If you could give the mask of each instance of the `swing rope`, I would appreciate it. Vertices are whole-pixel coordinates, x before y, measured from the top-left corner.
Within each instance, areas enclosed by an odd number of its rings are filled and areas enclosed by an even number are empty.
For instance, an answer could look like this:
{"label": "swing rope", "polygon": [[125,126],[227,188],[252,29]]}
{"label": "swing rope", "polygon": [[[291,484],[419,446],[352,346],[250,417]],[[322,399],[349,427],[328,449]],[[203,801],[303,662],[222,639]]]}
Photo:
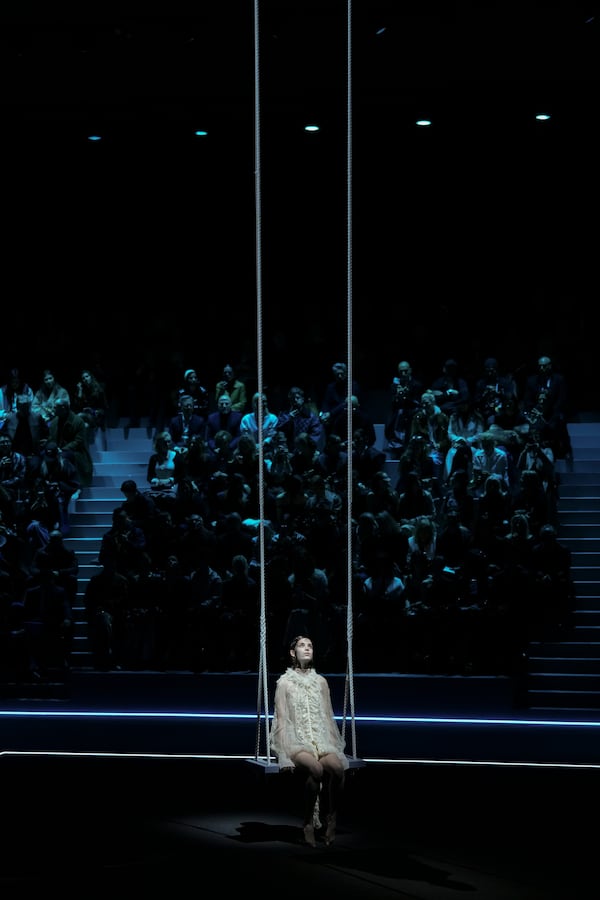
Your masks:
{"label": "swing rope", "polygon": [[[263,340],[262,300],[262,223],[260,77],[260,29],[259,0],[254,0],[254,68],[255,206],[256,281],[257,367],[259,466],[259,537],[260,559],[260,620],[256,741],[254,762],[260,762],[261,738],[261,719],[264,724],[266,767],[275,771],[278,767],[272,762],[270,746],[267,643],[265,540],[263,408]],[[346,633],[347,637],[347,659],[341,733],[345,740],[348,713],[351,721],[351,759],[358,763],[356,748],[355,709],[353,659],[353,624],[352,505],[353,489],[352,466],[353,410],[351,401],[353,381],[352,350],[352,150],[352,0],[347,0],[347,213],[347,395],[347,440],[348,454],[347,477],[347,609]]]}
{"label": "swing rope", "polygon": [[260,570],[260,620],[257,713],[257,727],[256,757],[260,752],[260,729],[261,711],[264,710],[266,752],[267,762],[270,762],[270,736],[268,718],[269,702],[267,677],[268,673],[266,611],[265,532],[264,450],[263,429],[264,412],[263,395],[263,332],[262,309],[262,200],[261,177],[261,120],[260,97],[260,37],[259,0],[254,0],[254,125],[255,145],[254,149],[255,163],[255,224],[256,280],[257,299],[256,306],[257,356],[257,391],[258,395],[257,412],[259,468],[258,493],[259,499],[259,548]]}

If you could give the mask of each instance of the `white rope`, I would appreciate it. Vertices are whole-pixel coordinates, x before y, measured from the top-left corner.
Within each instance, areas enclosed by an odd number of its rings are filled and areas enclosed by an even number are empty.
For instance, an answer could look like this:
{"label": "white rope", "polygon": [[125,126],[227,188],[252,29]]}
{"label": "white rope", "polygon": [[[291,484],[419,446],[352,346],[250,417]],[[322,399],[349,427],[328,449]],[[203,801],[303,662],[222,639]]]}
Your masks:
{"label": "white rope", "polygon": [[352,117],[352,0],[347,0],[347,96],[346,100],[347,118],[347,301],[347,452],[347,633],[347,661],[346,684],[342,733],[345,734],[346,716],[346,701],[350,706],[351,734],[351,756],[356,757],[356,743],[353,668],[353,574],[352,507],[353,490],[352,463],[353,429],[353,409],[351,401],[353,382],[352,323],[353,288],[352,253],[353,198]]}
{"label": "white rope", "polygon": [[260,51],[259,18],[259,0],[254,0],[254,86],[255,108],[254,133],[255,139],[255,220],[256,274],[257,382],[258,403],[257,410],[259,473],[258,481],[259,497],[259,548],[260,570],[260,635],[258,672],[257,725],[256,758],[260,755],[260,735],[261,709],[264,710],[265,738],[267,762],[270,762],[269,702],[267,678],[268,674],[267,645],[265,567],[265,544],[264,463],[263,418],[264,420],[263,387],[262,257],[262,201],[261,178]]}
{"label": "white rope", "polygon": [[[260,69],[259,0],[254,0],[254,85],[255,105],[254,109],[255,161],[256,282],[257,356],[257,369],[259,465],[259,533],[260,559],[260,633],[257,710],[257,726],[255,760],[259,759],[261,744],[261,719],[264,723],[266,756],[267,766],[271,763],[269,713],[267,642],[264,504],[263,379],[262,264],[262,236]],[[353,379],[352,352],[352,91],[352,1],[347,0],[347,361],[347,447],[348,451],[347,480],[347,659],[342,726],[342,734],[345,738],[348,703],[351,717],[351,755],[356,760],[356,743],[353,668],[353,616],[352,505],[353,489],[352,466],[353,411],[351,402]]]}

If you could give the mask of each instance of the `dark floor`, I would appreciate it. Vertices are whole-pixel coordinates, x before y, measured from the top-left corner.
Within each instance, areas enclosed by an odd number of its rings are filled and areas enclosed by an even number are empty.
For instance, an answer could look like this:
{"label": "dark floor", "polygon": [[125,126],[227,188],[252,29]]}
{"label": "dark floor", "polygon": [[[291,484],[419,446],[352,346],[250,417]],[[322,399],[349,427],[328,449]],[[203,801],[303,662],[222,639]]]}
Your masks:
{"label": "dark floor", "polygon": [[[335,845],[310,849],[302,844],[301,782],[258,765],[255,760],[257,676],[124,674],[74,677],[66,693],[53,698],[4,697],[0,711],[0,766],[2,809],[0,897],[104,898],[262,897],[288,900],[337,896],[345,898],[441,898],[467,894],[483,900],[588,900],[598,894],[596,814],[600,792],[599,716],[573,715],[570,719],[513,708],[513,689],[505,679],[451,679],[356,676],[358,766],[349,769]],[[336,709],[342,708],[344,678],[329,675]]]}
{"label": "dark floor", "polygon": [[301,843],[300,782],[279,774],[269,774],[246,762],[14,758],[2,758],[3,828],[0,888],[3,897],[43,896],[116,897],[264,896],[291,899],[333,895],[345,898],[443,898],[466,894],[486,900],[586,900],[597,895],[596,822],[599,776],[595,771],[413,765],[369,765],[349,771],[335,845],[310,849]]}

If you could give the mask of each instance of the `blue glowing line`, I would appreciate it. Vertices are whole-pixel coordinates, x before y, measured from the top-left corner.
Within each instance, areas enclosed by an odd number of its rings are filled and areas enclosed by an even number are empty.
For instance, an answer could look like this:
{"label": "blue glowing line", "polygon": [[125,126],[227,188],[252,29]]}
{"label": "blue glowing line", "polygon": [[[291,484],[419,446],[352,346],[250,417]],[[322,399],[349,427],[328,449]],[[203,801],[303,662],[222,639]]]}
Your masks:
{"label": "blue glowing line", "polygon": [[[220,719],[236,721],[243,720],[266,720],[263,712],[258,718],[256,713],[137,711],[43,710],[0,710],[0,717],[9,718],[65,718],[142,719],[189,719],[193,720]],[[473,725],[588,728],[600,728],[600,721],[572,720],[550,720],[472,717],[412,716],[355,716],[354,721],[360,723],[394,724]],[[341,722],[345,717],[337,715],[336,719]]]}
{"label": "blue glowing line", "polygon": [[[0,757],[57,758],[132,759],[222,761],[243,761],[263,765],[267,774],[278,774],[278,765],[272,761],[268,767],[266,758],[250,758],[246,755],[238,754],[157,753],[141,752],[89,751],[62,751],[6,750],[0,752]],[[600,764],[553,762],[485,760],[472,760],[440,758],[436,759],[416,757],[399,758],[367,757],[361,760],[362,764],[395,765],[459,766],[468,767],[557,769],[580,770],[600,770]]]}

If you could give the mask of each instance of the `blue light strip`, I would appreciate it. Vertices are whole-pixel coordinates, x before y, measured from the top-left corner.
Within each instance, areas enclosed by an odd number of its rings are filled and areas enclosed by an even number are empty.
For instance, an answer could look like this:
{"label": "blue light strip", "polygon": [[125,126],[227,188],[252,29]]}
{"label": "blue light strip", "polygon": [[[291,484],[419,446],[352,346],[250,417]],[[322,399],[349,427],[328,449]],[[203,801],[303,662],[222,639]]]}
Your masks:
{"label": "blue light strip", "polygon": [[[79,710],[75,711],[55,710],[0,710],[0,717],[9,718],[69,718],[154,719],[198,719],[252,720],[257,721],[257,713],[247,713],[139,711],[101,711]],[[385,724],[430,724],[443,725],[448,724],[504,726],[559,727],[582,728],[600,728],[600,721],[576,720],[521,719],[506,718],[407,716],[355,716],[355,722]],[[337,721],[343,721],[343,716],[336,716]],[[265,717],[263,712],[259,720],[264,721]]]}
{"label": "blue light strip", "polygon": [[[245,761],[249,763],[266,763],[264,759],[257,760],[246,755],[216,754],[123,752],[93,751],[26,751],[6,750],[0,752],[0,757],[13,758],[62,758],[121,759],[186,760],[209,761]],[[400,765],[422,765],[525,769],[528,768],[543,769],[588,770],[600,770],[600,764],[590,764],[555,762],[539,762],[490,760],[486,761],[454,759],[407,758],[396,758],[366,757],[360,761],[365,764]],[[268,774],[277,773],[277,766],[273,765]]]}

